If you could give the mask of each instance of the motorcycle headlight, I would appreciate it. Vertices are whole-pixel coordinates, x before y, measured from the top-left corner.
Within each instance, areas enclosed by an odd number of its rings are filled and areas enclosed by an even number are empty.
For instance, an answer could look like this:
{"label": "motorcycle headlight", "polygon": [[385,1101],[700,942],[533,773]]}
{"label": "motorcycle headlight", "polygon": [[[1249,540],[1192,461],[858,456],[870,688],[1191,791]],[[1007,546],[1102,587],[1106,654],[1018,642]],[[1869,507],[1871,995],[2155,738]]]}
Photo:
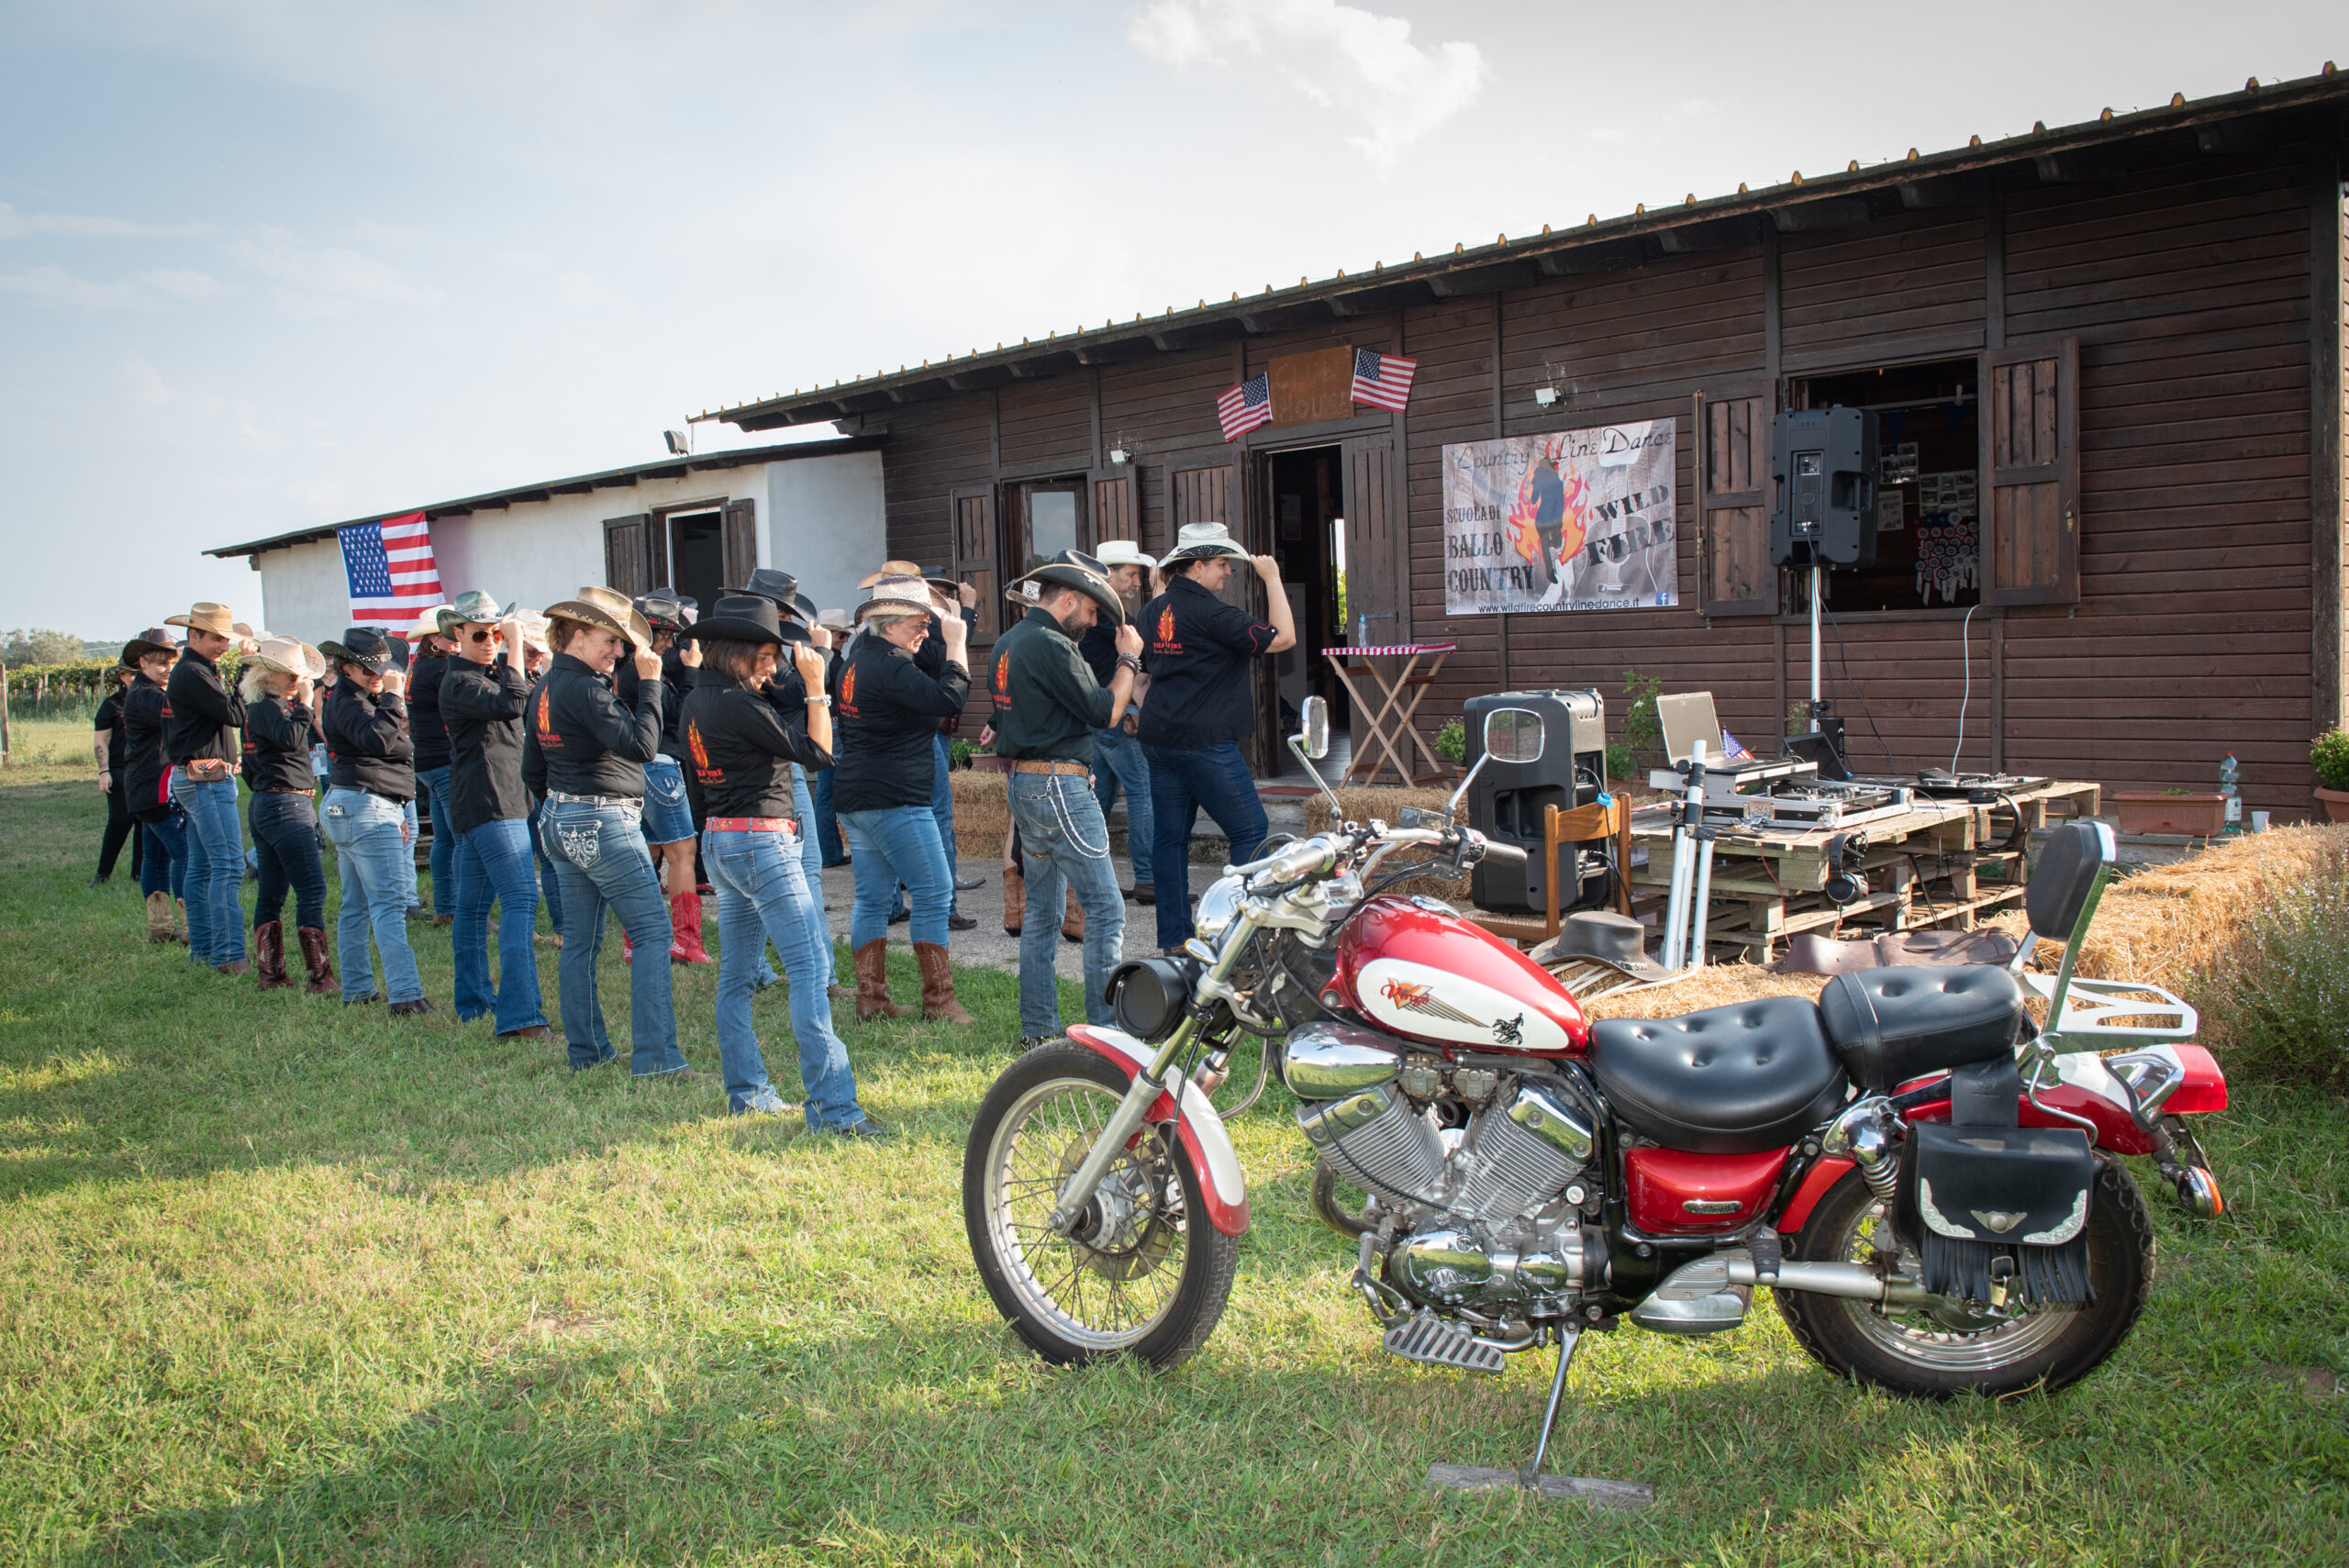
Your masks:
{"label": "motorcycle headlight", "polygon": [[1211,946],[1219,943],[1239,912],[1244,879],[1237,875],[1228,875],[1218,880],[1200,895],[1194,920],[1197,935]]}

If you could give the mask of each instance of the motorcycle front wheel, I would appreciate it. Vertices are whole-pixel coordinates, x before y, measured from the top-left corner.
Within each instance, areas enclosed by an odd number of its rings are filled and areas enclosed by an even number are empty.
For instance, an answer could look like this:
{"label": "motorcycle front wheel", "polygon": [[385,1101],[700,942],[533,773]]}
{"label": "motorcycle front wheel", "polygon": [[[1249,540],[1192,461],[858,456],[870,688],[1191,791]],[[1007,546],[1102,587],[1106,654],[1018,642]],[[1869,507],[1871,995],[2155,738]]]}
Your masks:
{"label": "motorcycle front wheel", "polygon": [[[1999,1396],[2036,1387],[2051,1392],[2083,1377],[2108,1358],[2126,1337],[2146,1303],[2154,1272],[2155,1240],[2143,1198],[2125,1170],[2109,1157],[2099,1156],[2087,1220],[2087,1262],[2094,1300],[2087,1304],[2034,1306],[2006,1314],[1879,1307],[1878,1304],[1789,1290],[1773,1292],[1782,1316],[1802,1347],[1830,1371],[1897,1395],[1938,1399],[1967,1391]],[[1787,1248],[1787,1256],[1807,1262],[1871,1262],[1878,1226],[1887,1226],[1882,1206],[1855,1170],[1825,1194]]]}
{"label": "motorcycle front wheel", "polygon": [[982,1102],[965,1148],[963,1213],[974,1259],[990,1296],[1023,1340],[1048,1362],[1067,1365],[1127,1355],[1164,1370],[1187,1359],[1212,1332],[1229,1298],[1236,1262],[1237,1242],[1208,1223],[1201,1199],[1203,1179],[1173,1127],[1147,1125],[1115,1162],[1067,1235],[1056,1234],[1047,1222],[1060,1188],[1082,1162],[1129,1086],[1126,1075],[1092,1050],[1063,1040],[1030,1050],[999,1077]]}

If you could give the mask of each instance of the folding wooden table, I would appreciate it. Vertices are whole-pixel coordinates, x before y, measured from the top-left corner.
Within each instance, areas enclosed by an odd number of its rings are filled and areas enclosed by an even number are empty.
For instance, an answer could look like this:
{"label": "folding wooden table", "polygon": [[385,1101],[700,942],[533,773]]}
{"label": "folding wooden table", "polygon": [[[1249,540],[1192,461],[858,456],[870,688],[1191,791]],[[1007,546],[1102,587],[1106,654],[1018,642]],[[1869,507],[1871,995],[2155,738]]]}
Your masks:
{"label": "folding wooden table", "polygon": [[[1356,714],[1364,716],[1365,738],[1356,745],[1341,783],[1375,782],[1382,767],[1391,766],[1408,788],[1439,784],[1449,779],[1448,768],[1411,723],[1417,707],[1455,644],[1444,643],[1325,647]],[[1380,700],[1374,708],[1350,677],[1363,674]],[[1398,657],[1404,661],[1391,681],[1372,660]],[[1428,766],[1417,773],[1410,765],[1413,744]],[[1424,674],[1418,673],[1421,659],[1431,659]]]}

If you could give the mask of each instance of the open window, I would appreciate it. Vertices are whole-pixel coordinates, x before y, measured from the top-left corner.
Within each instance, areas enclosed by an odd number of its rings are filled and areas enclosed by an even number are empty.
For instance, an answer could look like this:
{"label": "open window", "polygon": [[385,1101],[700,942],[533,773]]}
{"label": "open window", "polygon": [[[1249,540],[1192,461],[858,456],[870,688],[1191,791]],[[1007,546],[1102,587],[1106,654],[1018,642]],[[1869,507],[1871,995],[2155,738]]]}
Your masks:
{"label": "open window", "polygon": [[[1837,614],[1970,606],[1983,603],[1983,543],[1982,407],[1979,364],[1971,358],[1886,367],[1800,379],[1790,386],[1790,407],[1854,406],[1877,415],[1880,456],[1875,566],[1831,572],[1826,587]],[[1799,596],[1801,574],[1787,573],[1788,593]],[[1765,426],[1761,461],[1767,462]]]}

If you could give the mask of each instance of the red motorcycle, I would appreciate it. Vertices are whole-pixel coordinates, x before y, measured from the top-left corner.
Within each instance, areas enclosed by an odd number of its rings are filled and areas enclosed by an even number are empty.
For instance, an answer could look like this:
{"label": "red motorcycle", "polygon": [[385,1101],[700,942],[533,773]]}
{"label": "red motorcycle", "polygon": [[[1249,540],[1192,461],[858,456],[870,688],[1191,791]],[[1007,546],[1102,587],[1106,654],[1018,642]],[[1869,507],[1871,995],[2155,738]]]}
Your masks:
{"label": "red motorcycle", "polygon": [[[1401,826],[1351,823],[1233,868],[1203,896],[1188,951],[1121,964],[1110,985],[1119,1029],[1082,1025],[1012,1063],[985,1095],[968,1140],[963,1178],[965,1225],[985,1287],[1024,1340],[1055,1363],[1128,1354],[1169,1368],[1198,1348],[1222,1315],[1249,1210],[1245,1179],[1211,1095],[1249,1034],[1297,1096],[1296,1122],[1318,1153],[1314,1208],[1357,1249],[1353,1280],[1395,1355],[1438,1366],[1497,1373],[1508,1355],[1555,1343],[1560,1355],[1531,1479],[1580,1334],[1620,1325],[1687,1336],[1738,1328],[1764,1284],[1804,1349],[1833,1373],[1910,1397],[2059,1388],[2111,1355],[2145,1305],[2155,1242],[2140,1192],[2116,1154],[2150,1155],[2191,1213],[2218,1214],[2220,1191],[2185,1117],[2224,1109],[2227,1090],[2188,1005],[2156,987],[2074,974],[2114,852],[2109,828],[2067,823],[2046,844],[2026,895],[2032,935],[2065,944],[2053,978],[2011,966],[1880,968],[1837,976],[1820,998],[1770,997],[1661,1019],[1587,1021],[1573,995],[1530,959],[1434,899],[1381,892],[1403,878],[1522,851],[1453,824],[1449,813],[1406,811]],[[1485,756],[1538,761],[1541,717],[1509,708],[1487,716]],[[1323,713],[1309,700],[1299,758],[1324,754]],[[2043,1027],[2025,1005],[2035,990],[2048,1005]]]}

